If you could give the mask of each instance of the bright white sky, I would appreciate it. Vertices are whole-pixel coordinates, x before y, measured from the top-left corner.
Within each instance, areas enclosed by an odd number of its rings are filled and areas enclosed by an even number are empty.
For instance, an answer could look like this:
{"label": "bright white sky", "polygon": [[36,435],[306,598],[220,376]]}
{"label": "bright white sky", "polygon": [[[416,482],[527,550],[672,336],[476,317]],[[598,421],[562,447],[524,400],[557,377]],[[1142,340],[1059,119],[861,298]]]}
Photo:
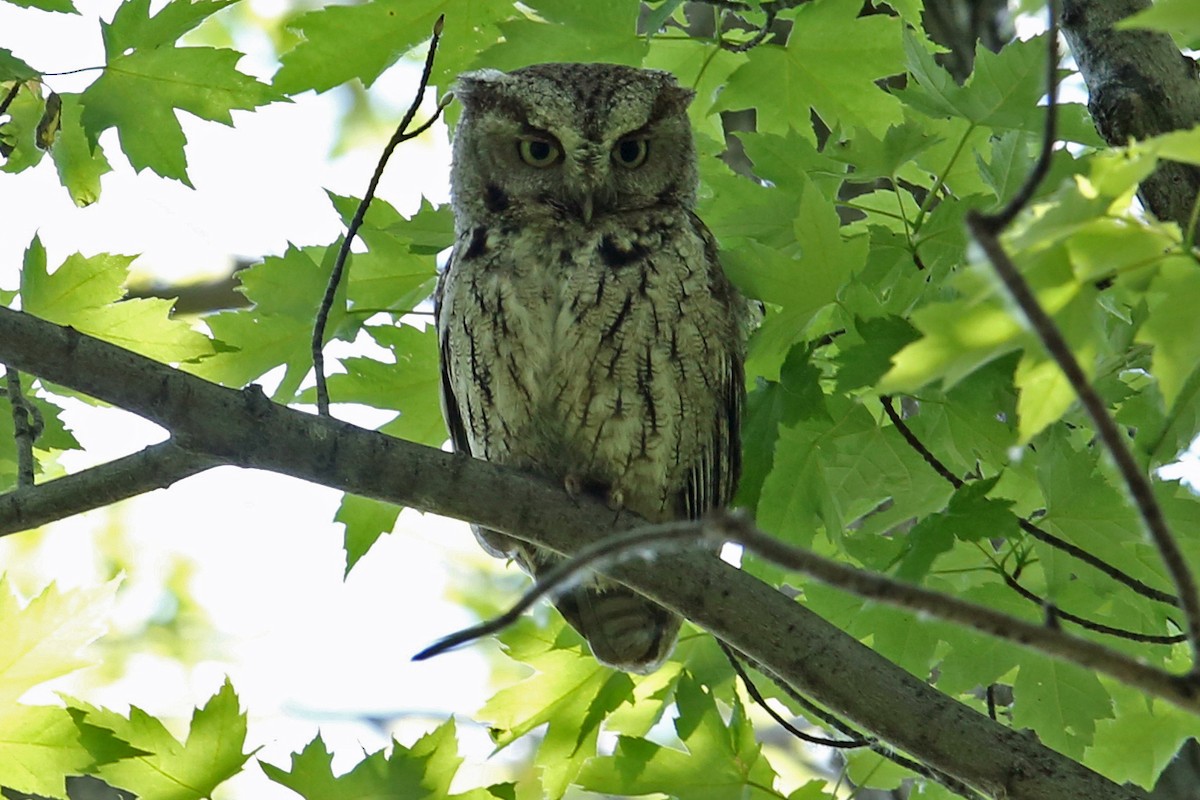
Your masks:
{"label": "bright white sky", "polygon": [[[20,537],[0,541],[0,563],[25,586],[54,579],[65,586],[94,582],[98,570],[93,543],[113,521],[126,525],[133,554],[124,597],[114,613],[114,633],[134,628],[162,602],[161,584],[178,555],[196,561],[190,587],[220,633],[209,658],[190,671],[149,651],[131,660],[127,678],[110,688],[77,690],[86,699],[118,708],[134,703],[152,713],[186,719],[229,675],[251,717],[249,747],[265,746],[259,757],[281,766],[321,728],[340,772],[387,743],[387,734],[364,720],[408,715],[395,732],[407,744],[451,714],[472,714],[488,696],[487,673],[478,650],[469,649],[412,665],[410,655],[436,638],[473,621],[444,598],[447,562],[484,559],[464,526],[408,512],[343,583],[342,528],[331,522],[340,493],[274,475],[223,467],[109,511],[95,512],[55,525],[34,556]],[[370,142],[341,158],[330,158],[340,98],[333,93],[248,114],[235,112],[236,129],[183,116],[193,190],[147,172],[136,176],[124,161],[112,130],[100,139],[115,171],[103,178],[101,203],[78,210],[61,187],[50,160],[20,175],[0,174],[0,288],[14,288],[23,251],[38,232],[54,267],[72,252],[142,254],[134,268],[169,281],[228,272],[234,258],[282,253],[287,244],[328,244],[340,228],[324,190],[361,197],[384,141]],[[103,63],[98,17],[110,18],[118,2],[79,0],[82,16],[51,14],[0,4],[0,42],[39,70],[61,71]],[[378,194],[404,211],[414,210],[422,193],[439,203],[446,200],[449,157],[445,128],[439,124],[429,135],[398,148]],[[63,460],[71,470],[128,453],[164,437],[157,427],[122,412],[75,404],[66,419],[87,449],[87,456]],[[416,85],[417,70],[400,64],[373,86],[372,95],[394,106],[397,121]],[[218,793],[218,798],[295,798],[252,766]],[[265,80],[273,71],[265,41],[238,41],[237,46],[250,54],[239,66]],[[459,723],[460,737],[479,755],[491,749],[484,731]],[[79,91],[96,76],[88,73],[47,79],[55,91]],[[272,16],[278,4],[249,0],[257,12]]]}

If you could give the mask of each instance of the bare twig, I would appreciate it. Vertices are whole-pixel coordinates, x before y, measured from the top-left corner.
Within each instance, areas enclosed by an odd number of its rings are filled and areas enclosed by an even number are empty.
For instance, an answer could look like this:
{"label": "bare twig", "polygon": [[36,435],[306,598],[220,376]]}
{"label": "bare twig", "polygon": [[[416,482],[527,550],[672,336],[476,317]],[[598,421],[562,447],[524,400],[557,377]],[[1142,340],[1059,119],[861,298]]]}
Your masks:
{"label": "bare twig", "polygon": [[[1179,600],[1175,596],[1152,587],[1085,550],[1044,530],[1026,519],[1019,519],[1018,524],[1022,530],[1037,539],[1078,559],[1147,598],[1170,605],[1179,606]],[[920,440],[896,411],[891,396],[883,395],[880,399],[885,412],[901,436],[925,461],[935,471],[957,489],[963,486],[964,482],[951,472]]]}
{"label": "bare twig", "polygon": [[[977,800],[980,796],[960,781],[900,754],[877,739],[861,736],[832,715],[825,713],[817,716],[851,738],[842,740],[812,735],[795,727],[770,706],[742,665],[737,652],[718,638],[717,643],[741,681],[748,695],[760,707],[781,727],[794,737],[809,743],[839,749],[867,748],[922,777],[939,783],[949,790],[972,800]],[[790,686],[784,689],[790,697],[799,701],[806,710],[815,709],[815,705],[798,695]]]}
{"label": "bare twig", "polygon": [[102,507],[167,486],[220,463],[211,457],[186,451],[172,440],[145,448],[140,452],[76,473],[0,495],[0,536],[30,529],[80,513]]}
{"label": "bare twig", "polygon": [[[1038,301],[1031,288],[1000,244],[998,236],[1028,200],[1045,174],[1045,166],[1052,154],[1056,90],[1053,69],[1048,69],[1050,103],[1047,111],[1046,134],[1038,163],[1011,204],[997,215],[985,215],[971,210],[966,218],[968,228],[1045,348],[1065,375],[1095,425],[1097,435],[1111,456],[1174,584],[1185,619],[1184,628],[1193,654],[1190,678],[1200,680],[1200,599],[1194,577],[1178,545],[1170,531],[1147,476],[1138,465],[1119,428],[1073,354],[1060,330]],[[1051,51],[1057,53],[1056,41],[1051,37]],[[1056,11],[1053,1],[1050,6],[1052,21]]]}
{"label": "bare twig", "polygon": [[[1055,606],[1055,613],[1057,618],[1071,622],[1091,631],[1133,641],[1157,644],[1174,644],[1186,641],[1187,637],[1183,634],[1167,635],[1145,634],[1108,625],[1084,618]],[[1000,567],[999,572],[1007,585],[1025,599],[1045,609],[1047,601],[1025,587],[1012,575]]]}
{"label": "bare twig", "polygon": [[916,451],[929,466],[956,489],[961,488],[965,482],[949,470],[919,439],[912,431],[896,411],[891,397],[887,395],[881,395],[879,399],[886,414],[896,429],[912,449]]}
{"label": "bare twig", "polygon": [[423,71],[416,96],[384,149],[365,193],[358,206],[341,244],[315,321],[311,346],[315,377],[318,412],[323,416],[328,416],[330,402],[324,366],[323,347],[327,323],[345,268],[351,245],[364,219],[382,176],[386,164],[395,148],[401,143],[420,135],[434,123],[446,105],[440,102],[430,119],[412,131],[407,130],[423,99],[430,80],[434,59],[444,24],[444,14],[435,23]]}
{"label": "bare twig", "polygon": [[15,81],[13,85],[0,102],[0,115],[4,114],[9,106],[18,94],[23,84],[22,81]]}
{"label": "bare twig", "polygon": [[1038,625],[944,594],[845,565],[778,541],[758,530],[741,518],[730,516],[721,525],[728,531],[728,538],[780,566],[801,571],[823,582],[861,596],[965,626],[1106,674],[1186,708],[1200,709],[1200,682],[1193,675],[1175,676],[1111,649],[1053,627]]}
{"label": "bare twig", "polygon": [[763,9],[765,16],[761,26],[750,39],[739,43],[732,43],[722,39],[718,40],[721,47],[726,50],[736,53],[744,53],[762,44],[770,33],[771,28],[775,21],[779,9],[764,5]]}
{"label": "bare twig", "polygon": [[872,740],[860,737],[844,740],[833,739],[812,735],[795,727],[770,706],[741,664],[737,656],[731,648],[723,642],[717,639],[717,643],[741,681],[747,693],[755,703],[763,709],[777,724],[794,737],[809,743],[833,748],[850,749],[865,747],[871,744]]}
{"label": "bare twig", "polygon": [[1057,120],[1057,71],[1059,58],[1058,39],[1059,34],[1057,0],[1048,0],[1048,51],[1045,80],[1048,98],[1043,134],[1043,141],[1038,160],[1022,185],[1006,206],[987,218],[997,233],[1008,225],[1027,204],[1049,170],[1056,140]]}
{"label": "bare twig", "polygon": [[[881,740],[864,736],[837,716],[814,703],[766,667],[751,661],[753,667],[769,678],[794,702],[802,708],[807,716],[820,720],[849,738],[864,740],[872,751],[917,774],[935,781],[951,791],[972,800],[978,800],[980,795],[963,782],[946,773],[902,755]],[[722,647],[728,647],[718,639]]]}
{"label": "bare twig", "polygon": [[[724,540],[723,531],[700,522],[686,520],[642,527],[598,540],[578,550],[573,557],[561,562],[539,576],[532,587],[505,612],[493,618],[445,636],[414,655],[411,660],[422,661],[502,630],[515,622],[529,608],[543,597],[552,596],[579,580],[586,571],[637,557],[646,552],[660,553],[672,546],[687,546],[706,542],[719,545]],[[653,551],[643,549],[652,546]]]}
{"label": "bare twig", "polygon": [[30,406],[22,391],[20,373],[9,365],[6,369],[6,394],[10,404],[13,421],[14,436],[18,461],[17,482],[20,487],[34,486],[35,478],[35,464],[33,454],[33,446],[38,433],[34,428]]}

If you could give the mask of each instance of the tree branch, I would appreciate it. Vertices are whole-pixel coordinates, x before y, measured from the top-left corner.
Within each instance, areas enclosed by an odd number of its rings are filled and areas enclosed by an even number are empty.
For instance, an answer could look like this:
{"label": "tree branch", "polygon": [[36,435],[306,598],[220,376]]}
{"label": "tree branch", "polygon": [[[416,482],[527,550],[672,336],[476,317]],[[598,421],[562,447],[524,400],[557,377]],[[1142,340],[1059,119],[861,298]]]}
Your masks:
{"label": "tree branch", "polygon": [[161,488],[165,488],[184,478],[218,465],[221,461],[183,450],[173,441],[167,441],[104,464],[34,486],[24,487],[0,496],[0,536],[38,527],[53,521],[105,506]]}
{"label": "tree branch", "polygon": [[[573,553],[581,544],[637,523],[627,515],[616,521],[604,503],[585,497],[569,499],[560,486],[493,464],[395,439],[336,420],[298,412],[269,402],[260,391],[224,388],[85,335],[12,310],[0,309],[0,361],[140,414],[170,429],[184,448],[222,462],[270,470],[367,496],[459,519],[467,519],[561,553]],[[768,585],[706,553],[693,552],[614,566],[610,576],[690,619],[816,701],[932,767],[957,778],[986,795],[1017,800],[1049,800],[1083,795],[1092,800],[1141,800],[1145,794],[1134,788],[1120,787],[1078,763],[940,693]]]}

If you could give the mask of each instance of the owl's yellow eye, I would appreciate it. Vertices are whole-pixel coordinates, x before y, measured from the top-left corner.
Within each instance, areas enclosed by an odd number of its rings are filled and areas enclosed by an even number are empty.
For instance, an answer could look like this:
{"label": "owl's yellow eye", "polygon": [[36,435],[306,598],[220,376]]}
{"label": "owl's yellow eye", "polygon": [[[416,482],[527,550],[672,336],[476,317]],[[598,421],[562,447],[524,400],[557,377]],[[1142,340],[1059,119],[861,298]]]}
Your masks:
{"label": "owl's yellow eye", "polygon": [[641,138],[628,138],[618,142],[613,152],[615,161],[630,170],[641,166],[647,158],[649,148],[647,139]]}
{"label": "owl's yellow eye", "polygon": [[518,141],[518,151],[521,158],[528,165],[540,168],[548,167],[557,162],[561,152],[557,144],[546,139],[534,138],[525,138]]}

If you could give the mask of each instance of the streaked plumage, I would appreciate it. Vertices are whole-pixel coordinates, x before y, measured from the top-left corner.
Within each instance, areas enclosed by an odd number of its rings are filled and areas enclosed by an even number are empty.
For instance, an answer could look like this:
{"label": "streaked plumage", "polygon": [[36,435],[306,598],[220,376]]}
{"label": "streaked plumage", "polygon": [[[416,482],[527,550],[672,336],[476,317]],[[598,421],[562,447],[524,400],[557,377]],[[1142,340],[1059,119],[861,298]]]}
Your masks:
{"label": "streaked plumage", "polygon": [[[591,491],[652,521],[697,517],[730,501],[739,475],[745,303],[722,274],[713,237],[692,210],[698,175],[686,107],[692,96],[667,73],[602,64],[542,64],[505,74],[491,70],[462,75],[454,92],[464,107],[455,135],[452,192],[458,238],[437,294],[445,414],[455,449],[562,481],[573,490]],[[556,598],[556,605],[604,663],[633,672],[651,672],[670,654],[680,619],[624,587],[594,578]],[[534,576],[559,556],[492,531],[476,530],[479,541],[491,555],[511,557]]]}

